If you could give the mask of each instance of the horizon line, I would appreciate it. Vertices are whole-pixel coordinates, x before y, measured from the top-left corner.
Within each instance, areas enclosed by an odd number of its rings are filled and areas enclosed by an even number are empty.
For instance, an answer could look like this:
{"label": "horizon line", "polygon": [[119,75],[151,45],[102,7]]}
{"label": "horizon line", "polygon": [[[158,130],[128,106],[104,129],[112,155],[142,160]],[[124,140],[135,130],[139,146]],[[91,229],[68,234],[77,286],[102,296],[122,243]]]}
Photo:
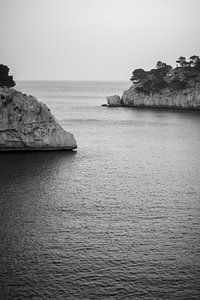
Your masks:
{"label": "horizon line", "polygon": [[114,82],[130,82],[130,80],[120,79],[112,80],[114,79],[90,79],[92,80],[88,79],[19,79],[15,80],[14,78],[15,82],[26,81],[45,81],[54,82],[52,81],[64,82],[68,81],[69,82],[76,82],[74,81],[81,82],[107,82],[105,81]]}

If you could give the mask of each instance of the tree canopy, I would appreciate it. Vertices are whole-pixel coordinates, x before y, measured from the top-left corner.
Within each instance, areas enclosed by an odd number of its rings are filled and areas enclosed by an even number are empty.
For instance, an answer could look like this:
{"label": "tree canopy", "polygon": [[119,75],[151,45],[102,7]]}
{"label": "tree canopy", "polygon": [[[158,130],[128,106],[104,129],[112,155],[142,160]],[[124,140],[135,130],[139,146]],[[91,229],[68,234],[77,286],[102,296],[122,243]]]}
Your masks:
{"label": "tree canopy", "polygon": [[161,61],[158,61],[155,68],[148,71],[141,69],[135,69],[132,73],[132,75],[130,79],[136,87],[137,92],[143,92],[147,94],[154,92],[160,92],[163,88],[168,88],[171,90],[178,90],[186,88],[190,86],[191,80],[196,83],[200,81],[200,59],[198,55],[194,55],[189,58],[188,62],[185,57],[181,56],[176,61],[177,64],[175,68]]}
{"label": "tree canopy", "polygon": [[6,65],[0,64],[0,87],[14,87],[15,85],[15,83],[12,76],[9,75],[9,69]]}

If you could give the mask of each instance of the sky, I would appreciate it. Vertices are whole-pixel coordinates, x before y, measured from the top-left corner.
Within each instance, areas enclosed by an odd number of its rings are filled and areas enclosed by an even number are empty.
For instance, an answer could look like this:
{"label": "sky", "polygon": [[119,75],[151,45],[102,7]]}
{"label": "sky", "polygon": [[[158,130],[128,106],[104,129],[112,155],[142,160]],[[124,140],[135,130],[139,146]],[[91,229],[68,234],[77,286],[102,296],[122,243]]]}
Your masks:
{"label": "sky", "polygon": [[0,0],[0,62],[8,65],[15,80],[123,80],[128,81],[133,70],[137,68],[143,68],[147,70],[154,67],[157,61],[161,60],[174,66],[177,58],[182,55],[188,58],[192,55],[200,55],[200,24],[199,20],[200,0]]}

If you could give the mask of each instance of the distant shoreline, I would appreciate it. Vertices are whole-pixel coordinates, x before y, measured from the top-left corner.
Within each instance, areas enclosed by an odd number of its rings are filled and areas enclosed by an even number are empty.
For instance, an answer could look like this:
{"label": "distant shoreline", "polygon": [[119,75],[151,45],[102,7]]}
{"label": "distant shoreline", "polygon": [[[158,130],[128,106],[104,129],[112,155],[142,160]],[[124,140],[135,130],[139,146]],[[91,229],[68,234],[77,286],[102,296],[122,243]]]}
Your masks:
{"label": "distant shoreline", "polygon": [[147,109],[148,110],[158,110],[180,111],[189,111],[187,110],[194,111],[200,111],[200,108],[192,108],[172,106],[148,106],[142,105],[144,106],[136,105],[130,105],[132,104],[126,105],[123,104],[119,105],[112,105],[114,106],[106,105],[102,105],[102,106],[110,108],[116,108],[120,107],[125,108],[135,108],[143,110]]}

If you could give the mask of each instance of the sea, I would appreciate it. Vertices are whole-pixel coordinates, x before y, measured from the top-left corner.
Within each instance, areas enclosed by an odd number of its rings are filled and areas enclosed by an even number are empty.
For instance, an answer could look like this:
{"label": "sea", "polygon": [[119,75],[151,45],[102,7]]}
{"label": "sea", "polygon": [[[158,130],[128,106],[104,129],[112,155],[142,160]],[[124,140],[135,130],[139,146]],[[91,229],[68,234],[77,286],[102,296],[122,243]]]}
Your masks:
{"label": "sea", "polygon": [[59,299],[95,300],[146,299],[200,299],[200,111],[167,110],[118,107],[114,108],[102,107],[108,95],[120,94],[130,86],[130,82],[76,81],[22,81],[17,83],[16,88],[27,94],[31,94],[47,104],[64,129],[74,134],[78,145],[77,151],[60,151],[20,153],[0,153],[0,300],[25,299]]}

